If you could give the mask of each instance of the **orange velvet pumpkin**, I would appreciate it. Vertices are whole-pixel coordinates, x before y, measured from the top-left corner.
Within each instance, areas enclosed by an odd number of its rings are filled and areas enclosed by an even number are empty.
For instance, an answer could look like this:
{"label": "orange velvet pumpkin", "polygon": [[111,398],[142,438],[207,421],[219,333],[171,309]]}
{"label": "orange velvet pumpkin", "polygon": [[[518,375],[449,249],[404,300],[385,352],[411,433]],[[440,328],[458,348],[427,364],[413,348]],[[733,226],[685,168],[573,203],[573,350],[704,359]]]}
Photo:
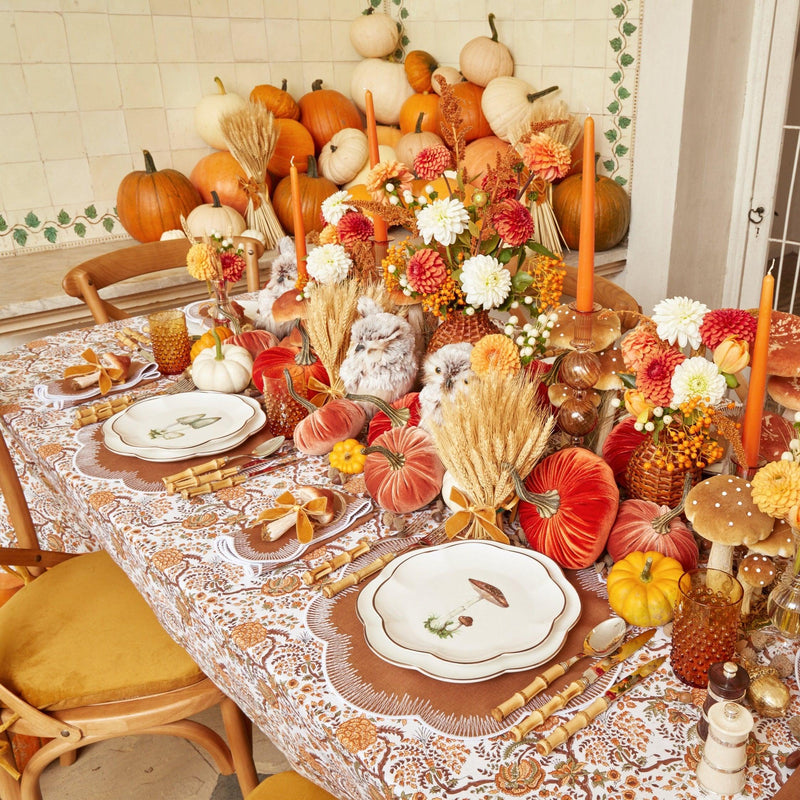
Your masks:
{"label": "orange velvet pumpkin", "polygon": [[634,417],[630,416],[625,418],[611,429],[603,444],[602,455],[613,471],[616,481],[625,488],[626,484],[626,474],[628,463],[633,453],[638,447],[650,434],[643,431],[637,431],[634,426],[637,421]]}
{"label": "orange velvet pumpkin", "polygon": [[251,92],[249,99],[253,102],[259,102],[272,112],[273,116],[278,119],[286,118],[296,120],[300,119],[300,108],[294,99],[287,91],[287,80],[283,79],[280,88],[268,84],[256,85]]}
{"label": "orange velvet pumpkin", "polygon": [[493,135],[489,135],[470,141],[465,148],[464,155],[464,162],[470,182],[473,186],[480,187],[483,176],[489,167],[495,168],[497,155],[503,155],[512,147],[509,143]]}
{"label": "orange velvet pumpkin", "polygon": [[[389,404],[394,408],[399,409],[407,408],[410,413],[406,425],[414,427],[419,424],[420,416],[419,392],[412,392],[406,394]],[[368,444],[372,444],[375,439],[383,433],[393,427],[392,423],[388,416],[382,411],[378,411],[373,417],[369,424],[367,436],[367,440]]]}
{"label": "orange velvet pumpkin", "polygon": [[426,92],[413,94],[403,102],[400,111],[399,125],[401,132],[405,134],[415,131],[430,131],[438,134],[440,125],[439,110],[441,99],[436,93]]}
{"label": "orange velvet pumpkin", "polygon": [[273,154],[268,163],[268,171],[279,177],[284,177],[289,174],[292,158],[299,172],[305,171],[308,157],[315,154],[314,140],[310,132],[298,121],[291,119],[276,119],[274,123],[278,134]]}
{"label": "orange velvet pumpkin", "polygon": [[368,493],[383,508],[394,513],[407,513],[415,511],[429,504],[441,491],[445,469],[437,453],[432,437],[423,428],[406,426],[391,428],[376,438],[365,450],[367,454],[364,470],[364,480]]}
{"label": "orange velvet pumpkin", "polygon": [[317,153],[327,144],[334,134],[345,128],[353,128],[363,131],[364,127],[360,113],[352,100],[336,90],[322,88],[322,79],[313,82],[311,91],[301,97],[298,104],[301,112],[300,121],[312,135]]}
{"label": "orange velvet pumpkin", "polygon": [[432,74],[439,66],[437,61],[431,54],[421,50],[414,50],[407,53],[404,62],[404,67],[408,81],[412,88],[417,92],[428,92],[432,90]]}
{"label": "orange velvet pumpkin", "polygon": [[[607,250],[615,246],[625,237],[630,221],[630,199],[624,188],[611,179],[604,176],[597,176],[595,183],[595,250],[600,251]],[[580,234],[582,175],[573,175],[555,185],[553,191],[553,209],[566,243],[572,249],[578,249]]]}
{"label": "orange velvet pumpkin", "polygon": [[619,501],[619,492],[611,470],[604,460],[589,450],[576,447],[560,449],[539,463],[524,482],[524,488],[532,495],[530,499],[521,499],[519,505],[519,520],[530,546],[548,556],[566,569],[581,569],[594,563],[603,551],[617,512]]}
{"label": "orange velvet pumpkin", "polygon": [[116,204],[118,216],[123,227],[133,238],[140,242],[158,241],[165,231],[181,228],[181,216],[185,217],[203,202],[200,194],[188,177],[173,169],[156,170],[151,154],[144,149],[145,170],[131,172],[122,179],[118,188]]}
{"label": "orange velvet pumpkin", "polygon": [[359,435],[365,423],[366,417],[363,407],[358,403],[342,398],[332,400],[320,408],[314,408],[305,418],[298,422],[294,430],[293,438],[296,449],[303,453],[311,455],[323,455],[330,453],[336,443]]}
{"label": "orange velvet pumpkin", "polygon": [[230,336],[222,343],[235,345],[246,349],[254,360],[264,351],[278,346],[278,338],[272,333],[268,331],[260,329],[255,329]]}
{"label": "orange velvet pumpkin", "polygon": [[452,91],[459,104],[462,115],[466,141],[470,142],[476,139],[492,135],[492,130],[482,110],[481,104],[484,88],[468,81],[452,84]]}
{"label": "orange velvet pumpkin", "polygon": [[[213,203],[211,192],[216,191],[221,204],[234,208],[241,214],[245,216],[248,198],[239,181],[247,181],[248,177],[245,172],[230,152],[226,151],[218,151],[209,154],[200,159],[190,173],[190,180],[198,190],[204,203]],[[268,191],[272,190],[267,176],[265,176]]]}
{"label": "orange velvet pumpkin", "polygon": [[[321,231],[324,226],[321,216],[321,208],[323,201],[338,190],[338,186],[331,181],[317,174],[316,161],[313,156],[308,156],[307,173],[298,175],[298,183],[300,191],[303,220],[306,233],[313,231]],[[292,204],[291,183],[289,177],[285,177],[278,183],[273,196],[273,206],[280,222],[288,233],[294,235],[294,225]]]}

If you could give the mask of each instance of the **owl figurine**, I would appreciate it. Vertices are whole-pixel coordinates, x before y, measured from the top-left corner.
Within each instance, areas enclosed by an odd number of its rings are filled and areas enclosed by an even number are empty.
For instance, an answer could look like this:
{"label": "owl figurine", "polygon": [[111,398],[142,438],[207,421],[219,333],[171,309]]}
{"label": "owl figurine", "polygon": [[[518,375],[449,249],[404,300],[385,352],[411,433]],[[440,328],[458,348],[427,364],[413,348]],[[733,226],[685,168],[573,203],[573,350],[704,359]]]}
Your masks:
{"label": "owl figurine", "polygon": [[[357,304],[360,317],[352,326],[350,346],[338,372],[347,392],[357,394],[370,394],[391,403],[411,390],[417,376],[418,360],[415,354],[415,336],[410,324],[402,317],[383,311],[370,297],[362,297]],[[367,413],[371,415],[376,411],[375,405],[368,404]]]}
{"label": "owl figurine", "polygon": [[430,423],[442,425],[441,403],[443,397],[452,397],[456,393],[464,390],[474,376],[471,366],[470,359],[472,344],[460,342],[443,346],[426,357],[423,364],[422,388],[419,395],[420,407],[420,426],[430,431]]}
{"label": "owl figurine", "polygon": [[258,293],[258,305],[254,322],[256,328],[262,329],[272,332],[280,339],[289,334],[295,322],[277,323],[272,316],[272,306],[278,297],[288,291],[295,285],[297,278],[297,266],[294,242],[291,237],[286,236],[281,239],[278,244],[279,255],[272,261],[270,277],[263,289]]}

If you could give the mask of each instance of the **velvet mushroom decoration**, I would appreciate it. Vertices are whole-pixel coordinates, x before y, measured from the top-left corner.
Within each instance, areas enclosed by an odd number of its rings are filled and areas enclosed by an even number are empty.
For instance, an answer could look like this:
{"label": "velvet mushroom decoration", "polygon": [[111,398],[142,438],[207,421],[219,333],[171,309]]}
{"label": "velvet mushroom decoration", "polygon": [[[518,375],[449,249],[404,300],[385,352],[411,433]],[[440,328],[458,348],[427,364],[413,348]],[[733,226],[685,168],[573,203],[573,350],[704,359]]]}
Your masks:
{"label": "velvet mushroom decoration", "polygon": [[775,578],[777,572],[774,564],[767,556],[751,553],[742,560],[738,569],[737,578],[744,590],[741,609],[743,615],[750,613],[752,600],[760,594],[763,588],[770,585]]}
{"label": "velvet mushroom decoration", "polygon": [[773,310],[771,316],[769,343],[766,368],[768,374],[791,378],[800,377],[800,316],[781,311]]}
{"label": "velvet mushroom decoration", "polygon": [[684,513],[698,535],[712,543],[707,567],[732,574],[733,549],[740,545],[751,545],[768,537],[773,529],[773,519],[761,511],[752,498],[750,483],[742,478],[730,475],[718,475],[702,481],[693,487],[686,496]]}
{"label": "velvet mushroom decoration", "polygon": [[791,378],[782,376],[772,375],[769,379],[767,385],[767,392],[772,399],[785,409],[793,411],[800,411],[800,377]]}
{"label": "velvet mushroom decoration", "polygon": [[778,519],[774,521],[774,526],[771,533],[766,538],[748,546],[748,552],[759,554],[770,557],[787,558],[792,558],[795,554],[795,544],[791,527],[787,521]]}

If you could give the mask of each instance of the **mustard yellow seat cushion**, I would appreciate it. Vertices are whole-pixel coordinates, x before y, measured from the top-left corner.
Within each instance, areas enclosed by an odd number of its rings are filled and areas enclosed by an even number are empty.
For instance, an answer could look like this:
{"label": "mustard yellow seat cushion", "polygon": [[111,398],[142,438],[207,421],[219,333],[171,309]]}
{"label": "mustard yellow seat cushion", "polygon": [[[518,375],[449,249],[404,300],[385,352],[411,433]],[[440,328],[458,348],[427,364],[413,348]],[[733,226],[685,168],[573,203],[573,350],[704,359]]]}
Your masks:
{"label": "mustard yellow seat cushion", "polygon": [[336,800],[336,798],[314,784],[293,771],[287,771],[268,777],[263,781],[251,792],[247,796],[246,800]]}
{"label": "mustard yellow seat cushion", "polygon": [[139,592],[106,552],[99,551],[70,559],[47,571],[13,596],[0,610],[0,682],[35,707],[54,710],[128,699],[177,689],[200,681],[205,677],[190,656],[168,636]]}

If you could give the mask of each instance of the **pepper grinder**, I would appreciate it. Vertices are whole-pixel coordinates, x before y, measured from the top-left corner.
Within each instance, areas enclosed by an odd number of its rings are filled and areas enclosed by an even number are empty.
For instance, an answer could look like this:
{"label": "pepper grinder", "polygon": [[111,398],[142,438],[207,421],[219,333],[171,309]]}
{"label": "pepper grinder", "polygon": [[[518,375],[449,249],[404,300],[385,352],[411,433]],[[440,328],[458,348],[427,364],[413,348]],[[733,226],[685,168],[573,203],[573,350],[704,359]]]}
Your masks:
{"label": "pepper grinder", "polygon": [[708,685],[706,699],[702,708],[701,717],[697,724],[697,731],[702,741],[706,740],[708,729],[708,711],[714,704],[725,701],[740,703],[744,699],[751,680],[746,669],[731,661],[714,663],[708,670]]}
{"label": "pepper grinder", "polygon": [[745,784],[746,743],[754,722],[752,714],[742,706],[736,703],[728,701],[714,704],[708,711],[709,730],[701,759],[697,769],[697,779],[700,785],[710,792],[724,796],[731,796],[740,793]]}

